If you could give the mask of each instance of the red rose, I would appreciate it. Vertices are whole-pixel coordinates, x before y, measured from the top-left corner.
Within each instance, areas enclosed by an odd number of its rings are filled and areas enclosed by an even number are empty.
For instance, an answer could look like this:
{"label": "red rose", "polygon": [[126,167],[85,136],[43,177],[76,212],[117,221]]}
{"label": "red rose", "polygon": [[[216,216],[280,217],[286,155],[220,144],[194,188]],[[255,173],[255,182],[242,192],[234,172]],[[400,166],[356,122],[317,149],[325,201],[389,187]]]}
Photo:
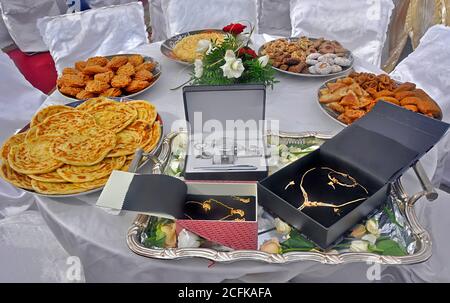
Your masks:
{"label": "red rose", "polygon": [[235,23],[231,23],[223,28],[223,31],[226,32],[230,33],[234,35],[237,35],[243,32],[243,30],[247,27],[244,25],[239,23],[233,24]]}
{"label": "red rose", "polygon": [[256,58],[257,56],[256,52],[252,49],[248,47],[243,47],[241,48],[240,48],[238,52],[238,56],[244,56],[245,54],[248,55],[253,58]]}

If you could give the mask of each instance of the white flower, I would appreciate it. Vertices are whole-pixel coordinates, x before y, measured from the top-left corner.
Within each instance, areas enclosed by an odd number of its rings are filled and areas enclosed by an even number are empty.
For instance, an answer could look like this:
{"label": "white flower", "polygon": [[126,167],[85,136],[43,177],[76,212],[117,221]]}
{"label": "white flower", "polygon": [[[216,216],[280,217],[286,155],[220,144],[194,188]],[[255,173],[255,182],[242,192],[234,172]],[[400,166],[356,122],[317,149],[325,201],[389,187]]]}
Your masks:
{"label": "white flower", "polygon": [[227,50],[224,58],[225,60],[225,64],[220,67],[223,71],[223,75],[227,78],[229,79],[234,78],[239,78],[242,74],[245,69],[242,63],[242,59],[237,59],[233,51],[231,50]]}
{"label": "white flower", "polygon": [[351,252],[366,252],[368,251],[368,247],[369,243],[367,241],[355,240],[351,242],[350,249]]}
{"label": "white flower", "polygon": [[212,45],[211,41],[203,39],[198,41],[196,52],[200,53],[204,53],[209,50],[212,46],[210,45]]}
{"label": "white flower", "polygon": [[268,64],[269,60],[269,57],[266,55],[263,56],[258,58],[258,61],[262,67],[264,67]]}
{"label": "white flower", "polygon": [[379,236],[380,234],[380,232],[377,220],[373,219],[371,219],[366,222],[366,228],[368,232],[376,236]]}
{"label": "white flower", "polygon": [[274,221],[275,226],[276,230],[276,232],[280,234],[285,235],[289,234],[291,230],[291,227],[287,224],[278,218],[277,217]]}
{"label": "white flower", "polygon": [[281,247],[280,243],[279,243],[278,239],[274,238],[271,239],[266,241],[261,245],[260,250],[267,253],[276,254],[280,253]]}
{"label": "white flower", "polygon": [[368,234],[364,236],[361,239],[366,241],[370,243],[371,245],[375,245],[375,244],[377,240],[377,236],[372,234]]}
{"label": "white flower", "polygon": [[201,78],[203,74],[203,63],[201,59],[196,59],[194,63],[194,76],[197,78]]}
{"label": "white flower", "polygon": [[185,229],[184,229],[179,233],[178,238],[178,248],[196,248],[200,246],[200,238],[196,235],[190,232]]}

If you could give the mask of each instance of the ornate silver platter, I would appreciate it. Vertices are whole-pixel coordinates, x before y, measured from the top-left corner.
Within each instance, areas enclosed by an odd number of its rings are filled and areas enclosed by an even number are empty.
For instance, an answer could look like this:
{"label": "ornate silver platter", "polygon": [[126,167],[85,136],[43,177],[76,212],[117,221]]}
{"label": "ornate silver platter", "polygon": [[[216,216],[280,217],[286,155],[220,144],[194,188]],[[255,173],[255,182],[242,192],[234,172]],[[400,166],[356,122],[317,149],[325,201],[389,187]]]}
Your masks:
{"label": "ornate silver platter", "polygon": [[[319,101],[320,97],[320,92],[322,89],[327,88],[327,84],[336,82],[339,79],[345,78],[347,76],[340,76],[328,80],[321,85],[318,90],[317,95],[317,103],[323,112],[328,116],[334,120],[341,125],[345,127],[348,125],[344,123],[339,120],[338,117],[340,114],[331,109],[327,106],[327,104],[322,103]],[[440,109],[440,116],[436,118],[439,120],[442,120],[443,114],[442,115],[442,110],[438,104],[434,101],[435,105]],[[401,83],[397,81],[398,84],[402,84]]]}
{"label": "ornate silver platter", "polygon": [[179,41],[188,36],[198,34],[211,32],[226,33],[219,29],[205,29],[203,30],[199,30],[191,31],[179,34],[172,37],[164,41],[161,45],[160,49],[161,53],[169,59],[176,62],[180,63],[184,65],[191,65],[194,63],[190,62],[187,62],[180,59],[173,53],[173,50],[175,46]]}
{"label": "ornate silver platter", "polygon": [[[349,50],[345,58],[347,58],[351,60],[351,65],[347,67],[343,67],[342,71],[336,73],[324,74],[326,75],[320,74],[312,74],[298,73],[292,72],[285,70],[272,66],[272,68],[282,73],[300,77],[319,78],[342,75],[349,73],[352,69],[354,62],[354,58],[351,52]],[[261,56],[263,55],[263,51],[268,44],[273,41],[269,41],[261,46],[258,51],[258,55]],[[285,39],[289,42],[294,42],[299,40],[299,38],[297,37],[291,37],[287,38],[283,38]],[[308,38],[312,41],[318,40],[315,38]]]}
{"label": "ornate silver platter", "polygon": [[[75,197],[82,196],[101,191],[104,186],[83,192],[74,194],[57,195],[45,194],[38,193],[34,191],[23,189],[21,190],[40,196],[45,197],[60,198]],[[163,135],[159,139],[158,143],[154,150],[148,155],[152,156],[157,155],[162,146],[163,140]],[[77,100],[79,101],[71,102],[64,105],[74,107],[76,107],[87,100]],[[151,157],[146,157],[140,161],[138,167],[141,168],[149,161]],[[109,98],[120,102],[127,101],[133,100],[128,98],[123,97],[121,98]],[[161,135],[163,132],[163,122],[161,117],[158,112],[158,115],[156,121],[159,121],[161,126]],[[25,132],[30,128],[30,124],[27,125],[17,132],[18,133]]]}
{"label": "ornate silver platter", "polygon": [[[142,55],[144,59],[144,62],[155,62],[156,66],[153,72],[154,77],[151,82],[150,85],[138,92],[121,96],[119,97],[126,97],[130,98],[139,95],[153,87],[159,79],[161,74],[161,67],[160,63],[155,60],[151,57]],[[74,100],[75,101],[79,101],[79,100],[75,98],[62,93],[59,89],[58,85],[56,88],[61,95],[68,99]],[[109,61],[112,57],[120,55],[126,56],[135,55],[137,54],[117,54],[119,55],[115,55],[103,56],[106,57]]]}
{"label": "ornate silver platter", "polygon": [[[404,256],[394,256],[371,253],[346,252],[340,253],[332,250],[327,252],[317,251],[298,251],[281,254],[270,254],[265,252],[253,250],[229,251],[223,251],[207,248],[180,248],[162,249],[146,247],[141,243],[141,235],[145,230],[150,219],[148,215],[138,215],[128,231],[127,238],[127,243],[130,249],[137,254],[145,257],[170,260],[195,257],[208,259],[217,262],[233,262],[245,260],[261,261],[266,263],[281,264],[300,261],[312,261],[325,264],[340,264],[358,262],[374,262],[384,264],[413,264],[426,261],[432,255],[432,248],[430,234],[420,225],[414,210],[415,203],[424,196],[431,201],[437,198],[437,195],[419,162],[415,167],[415,172],[423,187],[423,191],[411,196],[407,195],[399,181],[392,185],[392,198],[404,218],[404,222],[410,231],[410,236],[414,238],[414,251]],[[326,134],[310,132],[306,133],[283,133],[275,135],[269,134],[266,141],[274,140],[283,144],[295,143],[300,144],[320,144],[331,137]],[[171,156],[171,143],[180,133],[171,133],[164,140],[160,155],[153,169],[153,173],[160,173],[165,170],[168,160]]]}

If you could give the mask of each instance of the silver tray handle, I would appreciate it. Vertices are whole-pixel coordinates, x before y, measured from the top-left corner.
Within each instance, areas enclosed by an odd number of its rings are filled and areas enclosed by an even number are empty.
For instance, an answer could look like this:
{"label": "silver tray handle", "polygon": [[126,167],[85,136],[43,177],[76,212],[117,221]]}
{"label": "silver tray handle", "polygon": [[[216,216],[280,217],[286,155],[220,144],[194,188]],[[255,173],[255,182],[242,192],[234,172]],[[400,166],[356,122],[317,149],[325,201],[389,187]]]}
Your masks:
{"label": "silver tray handle", "polygon": [[413,169],[423,189],[423,191],[417,193],[411,196],[408,200],[407,204],[411,206],[412,206],[420,199],[425,196],[429,202],[436,200],[438,198],[438,194],[427,175],[423,167],[419,161],[414,165]]}

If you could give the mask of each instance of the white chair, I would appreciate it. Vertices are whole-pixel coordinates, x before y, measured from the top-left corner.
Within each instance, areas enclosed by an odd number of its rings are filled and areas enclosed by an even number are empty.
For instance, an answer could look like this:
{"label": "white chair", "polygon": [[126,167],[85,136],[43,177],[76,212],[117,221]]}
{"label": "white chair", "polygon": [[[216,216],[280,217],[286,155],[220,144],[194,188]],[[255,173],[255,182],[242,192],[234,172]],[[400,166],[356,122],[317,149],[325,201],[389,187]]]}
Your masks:
{"label": "white chair", "polygon": [[[450,28],[442,25],[437,25],[430,28],[421,39],[418,48],[401,62],[398,65],[391,74],[393,78],[403,82],[408,81],[416,83],[418,87],[424,89],[440,106],[443,112],[443,120],[450,123],[450,96],[449,92],[450,82]],[[450,152],[450,139],[448,134],[438,145],[439,157],[439,162],[433,181],[436,186],[443,185],[450,186],[450,157],[447,152]]]}
{"label": "white chair", "polygon": [[[37,110],[47,97],[40,91],[32,86],[22,75],[18,70],[11,59],[4,53],[0,52],[0,87],[1,94],[0,95],[0,142],[2,143],[10,136],[27,124]],[[30,194],[18,189],[1,179],[0,180],[0,218],[14,215],[27,209],[34,203],[34,197]]]}
{"label": "white chair", "polygon": [[391,13],[394,7],[392,0],[370,0],[366,1],[356,0],[339,0],[341,1],[327,0],[320,1],[314,0],[291,0],[290,3],[291,14],[292,36],[324,37],[328,39],[338,40],[345,47],[353,51],[354,55],[380,68],[383,47],[386,39],[386,34],[390,20]]}
{"label": "white chair", "polygon": [[209,28],[222,28],[230,23],[243,22],[250,22],[256,29],[257,33],[257,22],[258,0],[165,0],[161,0],[162,10],[165,17],[166,33],[169,37],[181,33],[194,30]]}
{"label": "white chair", "polygon": [[81,60],[85,60],[90,57],[100,55],[107,55],[130,52],[140,46],[149,42],[144,19],[144,12],[142,3],[138,2],[133,2],[128,4],[92,9],[86,11],[52,17],[48,17],[38,20],[38,27],[45,43],[46,43],[55,62],[58,73],[61,73],[62,69],[69,66],[73,66],[74,62]]}
{"label": "white chair", "polygon": [[51,231],[38,211],[27,211],[19,215],[6,218],[0,220],[0,283],[11,282],[19,283],[78,282],[84,282],[83,268],[71,270],[72,264],[68,254],[56,239]]}
{"label": "white chair", "polygon": [[67,11],[67,6],[65,0],[22,0],[18,1],[0,0],[0,8],[2,12],[2,17],[11,37],[22,52],[40,52],[48,50],[42,39],[36,26],[36,21],[41,17],[58,15]]}
{"label": "white chair", "polygon": [[259,33],[288,37],[291,35],[290,10],[290,4],[288,0],[259,0],[259,9],[258,13]]}

